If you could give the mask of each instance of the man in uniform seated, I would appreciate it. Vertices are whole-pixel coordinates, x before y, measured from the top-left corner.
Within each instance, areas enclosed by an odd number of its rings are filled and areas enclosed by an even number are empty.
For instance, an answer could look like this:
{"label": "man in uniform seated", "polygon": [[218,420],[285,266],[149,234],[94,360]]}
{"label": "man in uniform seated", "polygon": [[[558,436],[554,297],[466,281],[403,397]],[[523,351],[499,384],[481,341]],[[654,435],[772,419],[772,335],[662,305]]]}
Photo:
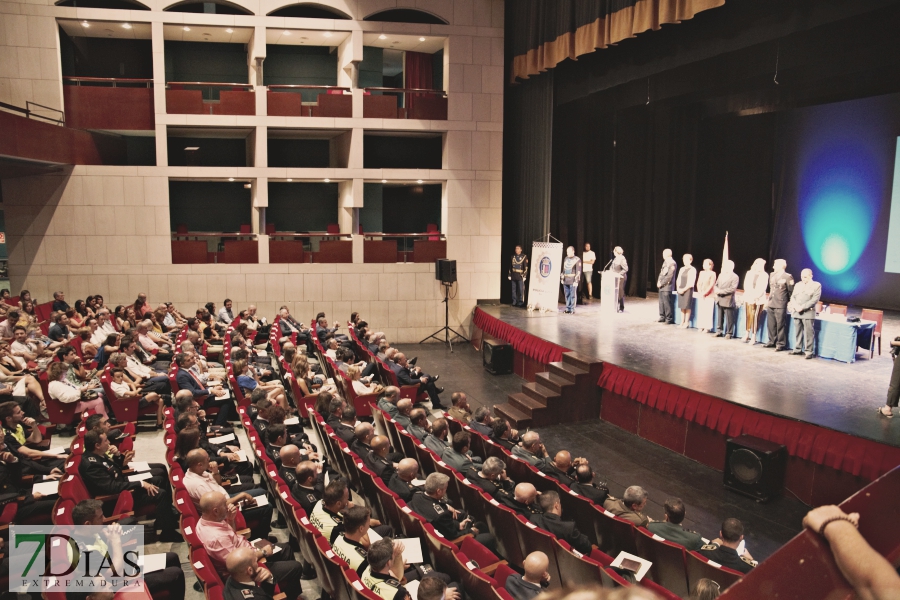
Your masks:
{"label": "man in uniform seated", "polygon": [[550,576],[548,571],[549,561],[547,555],[542,552],[537,551],[529,554],[524,561],[524,575],[514,573],[507,578],[505,586],[506,591],[516,600],[530,600],[541,594],[549,586]]}
{"label": "man in uniform seated", "polygon": [[471,428],[483,436],[490,438],[492,434],[492,419],[490,409],[486,407],[480,407],[474,410],[473,416],[469,423]]}
{"label": "man in uniform seated", "polygon": [[200,504],[201,517],[195,528],[196,534],[205,548],[215,568],[223,579],[231,575],[226,565],[228,556],[237,550],[249,550],[253,552],[256,560],[266,557],[266,567],[274,576],[275,580],[288,599],[297,599],[302,592],[300,580],[303,569],[301,565],[293,559],[293,553],[289,545],[278,544],[274,545],[268,542],[259,542],[257,548],[235,531],[235,517],[237,510],[235,506],[227,504],[225,496],[218,492],[208,492],[201,497]]}
{"label": "man in uniform seated", "polygon": [[523,434],[521,444],[512,448],[511,454],[515,457],[527,462],[539,470],[543,470],[546,466],[550,464],[549,455],[541,441],[540,436],[536,431],[529,431]]}
{"label": "man in uniform seated", "polygon": [[460,472],[465,472],[471,469],[480,469],[483,463],[482,458],[471,454],[469,448],[471,441],[471,434],[466,431],[458,431],[453,437],[451,447],[445,449],[440,458],[448,465]]}
{"label": "man in uniform seated", "polygon": [[616,499],[609,497],[604,503],[604,508],[615,515],[628,521],[637,526],[641,526],[646,527],[650,521],[649,517],[645,516],[642,512],[648,501],[648,495],[646,491],[639,486],[630,486],[625,492],[622,499]]}
{"label": "man in uniform seated", "polygon": [[434,526],[435,530],[449,540],[453,540],[465,534],[474,534],[476,540],[496,554],[496,539],[492,534],[487,532],[487,526],[481,522],[474,523],[468,516],[466,512],[455,509],[444,500],[449,482],[449,477],[441,473],[436,472],[430,474],[426,479],[424,490],[415,494],[409,506],[418,514]]}
{"label": "man in uniform seated", "polygon": [[571,488],[574,481],[574,467],[582,464],[587,463],[587,459],[579,457],[573,461],[570,452],[564,450],[557,452],[553,460],[544,466],[541,471],[566,486]]}
{"label": "man in uniform seated", "polygon": [[465,425],[468,424],[472,416],[470,407],[468,403],[466,394],[463,392],[454,392],[451,396],[452,407],[449,409],[448,414],[453,418]]}
{"label": "man in uniform seated", "polygon": [[412,483],[416,478],[418,474],[419,468],[417,461],[410,458],[404,458],[400,462],[396,471],[391,477],[388,483],[388,488],[399,496],[405,502],[410,502],[415,492],[422,491],[423,488]]}
{"label": "man in uniform seated", "polygon": [[742,555],[738,555],[738,549],[742,540],[744,539],[742,522],[734,518],[728,518],[723,522],[720,532],[720,538],[715,539],[709,544],[702,546],[698,553],[710,560],[745,574],[750,572],[758,564],[746,550]]}
{"label": "man in uniform seated", "polygon": [[297,465],[295,471],[295,482],[291,490],[292,494],[307,514],[310,515],[314,507],[317,502],[322,499],[324,492],[324,476],[320,473],[318,465],[311,461],[304,461]]}
{"label": "man in uniform seated", "polygon": [[397,409],[398,413],[394,419],[400,428],[407,430],[411,423],[411,413],[413,405],[412,400],[408,398],[400,398],[397,403]]}
{"label": "man in uniform seated", "polygon": [[275,579],[273,574],[265,568],[259,565],[256,551],[250,548],[239,548],[228,554],[225,565],[230,575],[225,582],[223,594],[224,600],[273,600],[275,593]]}
{"label": "man in uniform seated", "polygon": [[426,411],[421,408],[414,408],[410,414],[410,425],[407,429],[408,433],[415,437],[418,443],[424,443],[425,438],[431,433],[431,425],[428,421]]}
{"label": "man in uniform seated", "polygon": [[387,437],[378,435],[371,439],[371,451],[362,456],[364,464],[387,484],[396,471],[397,464],[387,458],[390,448],[390,443]]}
{"label": "man in uniform seated", "polygon": [[334,432],[341,440],[350,445],[355,438],[355,433],[354,428],[356,424],[356,411],[354,407],[349,405],[342,408],[342,410],[339,423],[335,424],[332,428]]}
{"label": "man in uniform seated", "polygon": [[391,419],[395,419],[398,413],[397,404],[400,397],[400,389],[394,386],[388,386],[383,391],[381,396],[376,403],[377,407],[386,413]]}
{"label": "man in uniform seated", "polygon": [[447,420],[443,418],[438,418],[433,421],[432,425],[431,432],[423,441],[424,445],[440,457],[450,445],[447,441],[449,428]]}
{"label": "man in uniform seated", "polygon": [[490,438],[493,442],[505,448],[511,452],[518,447],[518,434],[517,430],[512,429],[507,421],[503,419],[497,418],[492,421],[492,432]]}
{"label": "man in uniform seated", "polygon": [[364,585],[371,590],[380,598],[384,600],[407,600],[411,598],[410,594],[396,578],[391,573],[392,569],[402,573],[403,569],[403,560],[402,553],[404,548],[401,542],[395,542],[390,538],[384,538],[370,545],[367,554],[368,566],[364,569],[361,579]]}
{"label": "man in uniform seated", "polygon": [[493,498],[498,499],[502,496],[512,498],[514,492],[515,482],[508,478],[505,471],[506,467],[502,460],[495,456],[491,456],[486,459],[480,470],[471,469],[464,473],[467,479],[480,488],[486,493]]}
{"label": "man in uniform seated", "polygon": [[528,519],[534,514],[539,514],[541,510],[540,506],[536,501],[538,493],[533,484],[523,482],[515,486],[513,496],[503,495],[498,495],[497,500],[503,505]]}
{"label": "man in uniform seated", "polygon": [[123,465],[118,464],[107,456],[109,445],[106,435],[95,431],[87,431],[84,437],[84,452],[79,468],[79,472],[89,492],[94,496],[117,495],[127,490],[132,492],[134,499],[134,508],[138,509],[152,505],[156,505],[156,519],[154,529],[163,531],[159,541],[166,542],[180,542],[184,540],[177,531],[178,525],[172,502],[172,497],[168,479],[161,476],[152,477],[138,482],[130,482],[122,472]]}
{"label": "man in uniform seated", "polygon": [[663,521],[656,521],[648,524],[647,529],[653,533],[669,541],[679,544],[692,551],[698,551],[703,544],[700,534],[683,529],[681,524],[685,516],[685,506],[680,498],[667,499],[664,505],[665,516]]}
{"label": "man in uniform seated", "polygon": [[530,516],[531,522],[543,529],[553,534],[558,538],[565,541],[575,550],[583,554],[589,554],[592,546],[587,536],[579,532],[574,522],[562,520],[561,516],[562,510],[559,495],[556,491],[549,490],[542,493],[538,500],[543,514],[535,514]]}
{"label": "man in uniform seated", "polygon": [[49,446],[50,440],[44,440],[35,418],[27,417],[18,403],[14,401],[8,401],[0,404],[0,420],[6,446],[12,454],[22,461],[24,474],[40,474],[47,475],[52,473],[54,469],[61,470],[66,458],[45,451]]}
{"label": "man in uniform seated", "polygon": [[601,507],[610,494],[606,487],[594,483],[594,474],[592,469],[589,464],[584,463],[575,468],[576,481],[570,486],[573,491],[587,498]]}
{"label": "man in uniform seated", "polygon": [[[322,499],[316,503],[309,515],[309,520],[320,533],[333,544],[338,534],[343,531],[344,510],[351,506],[349,489],[344,479],[329,482],[325,488]],[[370,525],[381,537],[389,537],[393,535],[393,529],[388,525],[382,525],[377,519],[370,519]]]}

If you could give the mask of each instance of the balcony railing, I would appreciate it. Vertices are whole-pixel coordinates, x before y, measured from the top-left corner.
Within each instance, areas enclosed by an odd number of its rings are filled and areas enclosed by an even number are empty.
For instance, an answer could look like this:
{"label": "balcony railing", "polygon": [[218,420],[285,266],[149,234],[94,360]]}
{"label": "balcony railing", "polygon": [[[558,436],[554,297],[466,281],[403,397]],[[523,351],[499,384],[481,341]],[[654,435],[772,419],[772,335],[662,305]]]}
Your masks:
{"label": "balcony railing", "polygon": [[252,84],[216,82],[167,82],[166,87],[166,113],[174,114],[256,115],[255,95]]}
{"label": "balcony railing", "polygon": [[278,85],[268,85],[267,103],[268,107],[267,114],[271,116],[308,116],[352,118],[352,96],[345,93],[351,91],[348,87],[321,85]]}
{"label": "balcony railing", "polygon": [[364,101],[364,118],[388,118],[442,120],[447,120],[447,93],[441,90],[376,87],[366,87]]}
{"label": "balcony railing", "polygon": [[153,87],[153,79],[120,78],[77,77],[63,77],[66,120],[71,127],[88,129],[131,130],[153,130],[155,126]]}
{"label": "balcony railing", "polygon": [[327,232],[276,232],[269,233],[269,263],[353,263],[352,237],[350,234]]}
{"label": "balcony railing", "polygon": [[[11,112],[23,115],[26,119],[40,119],[57,125],[66,126],[65,116],[63,112],[57,109],[38,104],[27,100],[25,108],[2,102],[0,102],[0,109]],[[49,112],[59,116],[54,117],[50,117],[40,114],[39,112]],[[39,111],[35,109],[31,107],[38,107]]]}
{"label": "balcony railing", "polygon": [[256,234],[223,232],[194,232],[183,231],[172,233],[172,264],[195,264],[218,263],[235,264],[258,263],[258,242]]}
{"label": "balcony railing", "polygon": [[364,263],[430,263],[439,258],[446,258],[446,237],[438,231],[420,233],[364,233]]}

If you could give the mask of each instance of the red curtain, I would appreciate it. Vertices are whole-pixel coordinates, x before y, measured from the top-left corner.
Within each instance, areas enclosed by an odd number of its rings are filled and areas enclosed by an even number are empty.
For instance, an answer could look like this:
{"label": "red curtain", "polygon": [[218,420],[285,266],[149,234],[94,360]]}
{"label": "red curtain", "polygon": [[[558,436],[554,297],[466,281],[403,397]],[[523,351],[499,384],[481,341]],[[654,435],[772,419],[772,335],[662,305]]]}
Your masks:
{"label": "red curtain", "polygon": [[[433,56],[430,54],[407,51],[405,54],[405,79],[404,86],[408,89],[433,89],[433,68],[432,64]],[[412,109],[418,97],[424,96],[421,94],[407,94],[406,101],[406,107],[408,112]]]}
{"label": "red curtain", "polygon": [[552,362],[558,362],[562,360],[562,354],[571,350],[546,341],[527,333],[499,320],[476,307],[473,319],[474,325],[489,335],[507,342],[518,352],[527,356],[543,364],[548,364]]}

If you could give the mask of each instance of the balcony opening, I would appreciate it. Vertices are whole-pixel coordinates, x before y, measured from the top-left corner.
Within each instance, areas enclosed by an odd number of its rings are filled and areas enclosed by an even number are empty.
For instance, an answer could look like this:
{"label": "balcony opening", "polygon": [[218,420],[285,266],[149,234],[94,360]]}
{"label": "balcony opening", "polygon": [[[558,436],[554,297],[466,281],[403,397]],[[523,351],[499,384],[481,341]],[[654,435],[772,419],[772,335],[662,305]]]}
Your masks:
{"label": "balcony opening", "polygon": [[252,12],[238,5],[220,0],[215,2],[189,0],[175,4],[163,9],[164,11],[169,12],[195,13],[214,14],[243,15],[252,15]]}
{"label": "balcony opening", "polygon": [[253,166],[252,147],[252,140],[255,136],[255,129],[245,128],[217,129],[169,127],[167,141],[169,166],[210,167],[244,167]]}
{"label": "balcony opening", "polygon": [[417,169],[442,169],[443,136],[439,133],[395,132],[367,131],[364,136],[364,168]]}
{"label": "balcony opening", "polygon": [[252,204],[250,183],[245,181],[193,181],[169,180],[170,225],[172,234],[172,250],[173,264],[219,263],[258,263],[258,242],[252,228]]}
{"label": "balcony opening", "polygon": [[385,183],[365,182],[364,187],[364,206],[359,211],[359,221],[364,237],[364,263],[431,262],[436,259],[446,257],[446,238],[441,234],[442,184],[422,184],[405,182]]}
{"label": "balcony opening", "polygon": [[351,132],[345,131],[301,130],[269,128],[268,133],[268,166],[282,168],[347,168],[349,159]]}
{"label": "balcony opening", "polygon": [[444,91],[443,57],[444,38],[433,36],[387,35],[367,32],[364,37],[364,51],[359,73],[359,86],[365,89],[364,116],[371,118],[398,118],[447,120],[447,99]]}
{"label": "balcony opening", "polygon": [[337,183],[308,182],[278,182],[270,181],[268,185],[269,198],[266,213],[266,230],[269,236],[270,263],[309,262],[336,263],[352,262],[352,242],[348,234],[340,234],[338,201],[339,187]]}
{"label": "balcony opening", "polygon": [[94,8],[124,10],[134,10],[149,11],[150,8],[139,2],[131,0],[62,0],[54,4],[60,6],[82,8]]}
{"label": "balcony opening", "polygon": [[304,18],[327,19],[351,20],[351,16],[334,8],[315,3],[300,3],[282,7],[271,12],[267,16],[284,17]]}
{"label": "balcony opening", "polygon": [[387,9],[372,14],[364,18],[365,21],[391,22],[403,23],[440,24],[447,24],[447,21],[433,14],[424,11],[413,9]]}
{"label": "balcony opening", "polygon": [[267,55],[264,72],[264,82],[268,90],[268,114],[272,116],[305,116],[352,117],[352,99],[349,94],[349,88],[338,86],[338,58],[337,47],[349,37],[349,32],[267,29]]}

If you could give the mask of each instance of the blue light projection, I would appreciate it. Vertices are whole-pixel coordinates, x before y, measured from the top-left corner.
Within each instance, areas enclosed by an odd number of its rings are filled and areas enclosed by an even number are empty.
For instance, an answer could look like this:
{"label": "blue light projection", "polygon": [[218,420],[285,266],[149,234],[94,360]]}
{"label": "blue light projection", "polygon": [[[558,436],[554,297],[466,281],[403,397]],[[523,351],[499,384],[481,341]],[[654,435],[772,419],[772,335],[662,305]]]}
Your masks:
{"label": "blue light projection", "polygon": [[877,160],[872,155],[864,138],[827,139],[806,156],[801,174],[798,203],[798,214],[807,253],[817,268],[819,277],[825,286],[847,295],[862,285],[859,269],[853,269],[863,254],[871,238],[881,202],[881,184]]}

